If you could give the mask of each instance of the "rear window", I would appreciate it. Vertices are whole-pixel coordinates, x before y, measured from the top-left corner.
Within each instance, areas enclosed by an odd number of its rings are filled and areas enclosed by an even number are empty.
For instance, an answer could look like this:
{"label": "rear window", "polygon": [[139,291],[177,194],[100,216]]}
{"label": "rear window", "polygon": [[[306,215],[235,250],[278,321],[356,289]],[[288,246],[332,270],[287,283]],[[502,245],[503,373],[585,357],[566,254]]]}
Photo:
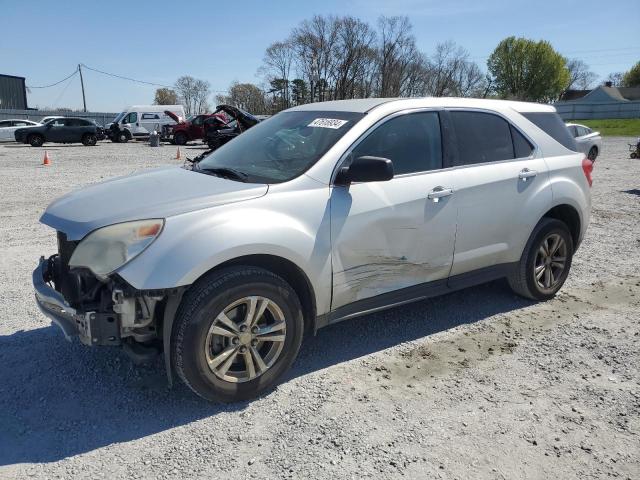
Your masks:
{"label": "rear window", "polygon": [[558,142],[570,150],[577,151],[577,147],[574,139],[569,130],[557,113],[553,112],[528,112],[521,114],[526,118],[533,123]]}

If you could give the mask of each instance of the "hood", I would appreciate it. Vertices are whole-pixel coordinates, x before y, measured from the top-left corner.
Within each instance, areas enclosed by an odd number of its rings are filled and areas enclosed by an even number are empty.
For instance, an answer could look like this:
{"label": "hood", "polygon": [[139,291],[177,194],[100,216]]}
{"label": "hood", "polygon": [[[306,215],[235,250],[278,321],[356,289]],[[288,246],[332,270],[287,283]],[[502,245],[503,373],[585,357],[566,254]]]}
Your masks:
{"label": "hood", "polygon": [[216,111],[222,111],[238,121],[245,130],[259,123],[258,119],[252,115],[234,106],[223,104],[216,107]]}
{"label": "hood", "polygon": [[180,123],[184,123],[184,119],[172,112],[168,110],[167,110],[163,112],[177,123],[180,124]]}
{"label": "hood", "polygon": [[195,172],[178,167],[165,167],[145,171],[99,183],[68,194],[51,203],[41,218],[41,222],[66,234],[69,240],[79,240],[95,229],[120,222],[151,218],[162,218],[215,206],[256,198],[266,194],[269,186],[260,184],[246,184]]}

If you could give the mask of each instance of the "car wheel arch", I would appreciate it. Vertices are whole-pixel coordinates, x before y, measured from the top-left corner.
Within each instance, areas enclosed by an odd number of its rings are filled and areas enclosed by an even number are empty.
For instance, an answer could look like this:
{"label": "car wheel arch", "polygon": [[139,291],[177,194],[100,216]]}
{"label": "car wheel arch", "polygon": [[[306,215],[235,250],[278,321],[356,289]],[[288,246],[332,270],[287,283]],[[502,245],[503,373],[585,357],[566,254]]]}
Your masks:
{"label": "car wheel arch", "polygon": [[574,206],[564,203],[557,205],[547,211],[541,218],[553,218],[563,222],[568,228],[571,234],[575,250],[580,242],[580,237],[582,225],[582,222],[579,211]]}
{"label": "car wheel arch", "polygon": [[[304,335],[316,332],[316,319],[317,315],[315,291],[311,282],[306,273],[292,261],[280,256],[268,254],[251,254],[234,258],[219,264],[203,273],[192,285],[213,272],[234,267],[257,267],[266,270],[279,276],[287,282],[296,293],[302,306],[305,325]],[[175,317],[180,305],[186,289],[169,297],[164,307],[162,331],[163,335],[163,346],[166,372],[170,385],[173,380],[173,366],[169,355]]]}

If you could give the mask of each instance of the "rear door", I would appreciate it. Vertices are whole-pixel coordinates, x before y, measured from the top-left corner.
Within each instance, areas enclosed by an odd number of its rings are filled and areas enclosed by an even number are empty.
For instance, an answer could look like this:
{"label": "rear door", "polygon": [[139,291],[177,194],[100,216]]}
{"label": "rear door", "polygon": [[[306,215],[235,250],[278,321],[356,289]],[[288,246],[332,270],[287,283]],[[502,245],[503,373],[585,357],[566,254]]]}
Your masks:
{"label": "rear door", "polygon": [[451,276],[485,268],[517,261],[541,210],[552,201],[551,190],[548,186],[548,171],[542,155],[525,135],[505,118],[493,112],[477,110],[451,109],[449,113],[457,154],[452,180],[458,213],[454,258]]}

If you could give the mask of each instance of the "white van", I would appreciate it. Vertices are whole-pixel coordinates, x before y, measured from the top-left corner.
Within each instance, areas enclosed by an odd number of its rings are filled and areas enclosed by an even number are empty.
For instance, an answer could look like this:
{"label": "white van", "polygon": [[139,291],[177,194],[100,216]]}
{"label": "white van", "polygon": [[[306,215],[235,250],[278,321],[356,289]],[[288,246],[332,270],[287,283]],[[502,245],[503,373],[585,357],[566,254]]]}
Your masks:
{"label": "white van", "polygon": [[161,132],[163,125],[170,125],[176,123],[174,119],[165,113],[169,111],[182,120],[186,119],[183,105],[135,105],[126,108],[119,114],[116,117],[113,122],[106,126],[106,133],[113,142],[124,143],[135,138],[148,138],[151,133],[155,130]]}

